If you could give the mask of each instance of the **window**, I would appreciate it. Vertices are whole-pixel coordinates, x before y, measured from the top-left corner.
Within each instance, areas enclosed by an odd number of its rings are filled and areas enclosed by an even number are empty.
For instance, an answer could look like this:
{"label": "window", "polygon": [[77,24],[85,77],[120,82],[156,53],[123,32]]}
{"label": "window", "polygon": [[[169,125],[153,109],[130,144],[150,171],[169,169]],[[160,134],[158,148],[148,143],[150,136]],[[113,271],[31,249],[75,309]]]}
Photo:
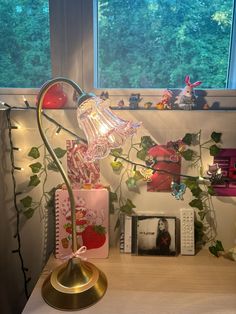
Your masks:
{"label": "window", "polygon": [[232,0],[198,0],[194,1],[184,0],[125,0],[112,0],[108,1],[97,0],[94,7],[97,12],[96,19],[96,36],[95,41],[97,48],[95,82],[98,88],[182,88],[185,75],[189,74],[195,81],[199,80],[204,81],[200,88],[209,89],[222,89],[230,87],[230,64],[232,67],[232,31],[234,4]]}
{"label": "window", "polygon": [[19,87],[28,88],[39,87],[47,80],[51,77],[50,47],[49,28],[49,9],[47,0],[10,0],[12,1],[4,0],[0,2],[0,27],[1,31],[0,42],[0,87],[12,88]]}

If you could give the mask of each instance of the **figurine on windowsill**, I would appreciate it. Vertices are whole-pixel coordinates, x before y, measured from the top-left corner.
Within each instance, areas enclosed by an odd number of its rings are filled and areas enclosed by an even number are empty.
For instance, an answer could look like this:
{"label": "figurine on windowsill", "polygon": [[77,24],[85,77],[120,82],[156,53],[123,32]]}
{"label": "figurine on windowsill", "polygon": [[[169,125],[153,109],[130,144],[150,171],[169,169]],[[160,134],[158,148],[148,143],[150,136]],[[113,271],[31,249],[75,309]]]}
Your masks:
{"label": "figurine on windowsill", "polygon": [[196,105],[196,101],[197,99],[194,92],[193,88],[200,85],[203,82],[199,81],[192,83],[190,81],[190,77],[188,74],[185,78],[185,80],[186,86],[177,98],[177,102],[178,108],[184,110],[188,110],[195,109]]}
{"label": "figurine on windowsill", "polygon": [[129,108],[132,109],[138,109],[139,103],[142,99],[141,97],[140,99],[140,94],[131,94],[131,95],[129,99]]}
{"label": "figurine on windowsill", "polygon": [[166,90],[163,93],[162,98],[161,96],[161,100],[160,102],[156,104],[156,108],[159,110],[168,109],[172,109],[171,102],[170,104],[170,100],[173,94],[172,91]]}

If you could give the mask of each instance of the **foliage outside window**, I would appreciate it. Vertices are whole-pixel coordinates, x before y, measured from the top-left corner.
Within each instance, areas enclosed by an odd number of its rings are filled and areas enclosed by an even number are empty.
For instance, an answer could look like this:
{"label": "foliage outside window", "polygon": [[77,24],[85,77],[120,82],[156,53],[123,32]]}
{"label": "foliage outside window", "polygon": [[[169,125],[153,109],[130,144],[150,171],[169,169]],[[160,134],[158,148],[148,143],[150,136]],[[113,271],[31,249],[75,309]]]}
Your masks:
{"label": "foliage outside window", "polygon": [[13,0],[15,1],[2,0],[0,3],[0,16],[1,14],[0,25],[1,32],[0,41],[0,87],[39,87],[47,80],[51,77],[50,45],[49,30],[49,15],[48,0]]}
{"label": "foliage outside window", "polygon": [[98,34],[98,59],[97,88],[182,88],[185,75],[189,74],[195,80],[203,80],[202,89],[216,89],[227,88],[227,81],[230,53],[230,45],[233,14],[233,0],[227,0],[198,0],[194,1],[158,0],[127,0],[123,1],[117,0],[108,1],[100,0],[98,4],[98,24],[97,28]]}

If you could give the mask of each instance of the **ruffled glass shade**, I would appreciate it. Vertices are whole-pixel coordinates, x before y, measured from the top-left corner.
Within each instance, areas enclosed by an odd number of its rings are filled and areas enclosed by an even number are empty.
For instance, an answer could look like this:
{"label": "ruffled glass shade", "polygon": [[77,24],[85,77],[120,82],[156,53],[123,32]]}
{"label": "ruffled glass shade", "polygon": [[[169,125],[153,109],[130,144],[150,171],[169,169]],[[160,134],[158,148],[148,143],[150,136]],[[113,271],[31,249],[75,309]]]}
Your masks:
{"label": "ruffled glass shade", "polygon": [[80,128],[84,131],[86,137],[88,142],[88,148],[84,157],[85,161],[93,161],[97,159],[101,159],[105,157],[109,154],[111,149],[114,149],[119,147],[124,143],[126,138],[131,135],[135,133],[137,128],[140,126],[140,123],[133,123],[133,122],[124,120],[116,115],[114,113],[109,107],[109,100],[103,100],[97,97],[91,97],[83,102],[77,109],[77,117]]}

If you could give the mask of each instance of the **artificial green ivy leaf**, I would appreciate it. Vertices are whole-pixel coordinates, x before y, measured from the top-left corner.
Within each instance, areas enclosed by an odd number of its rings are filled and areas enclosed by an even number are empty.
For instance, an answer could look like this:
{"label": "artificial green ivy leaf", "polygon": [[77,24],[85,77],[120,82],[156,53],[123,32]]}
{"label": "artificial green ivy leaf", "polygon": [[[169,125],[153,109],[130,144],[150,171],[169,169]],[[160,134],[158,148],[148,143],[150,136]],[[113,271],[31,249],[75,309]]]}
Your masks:
{"label": "artificial green ivy leaf", "polygon": [[136,181],[143,180],[144,178],[144,177],[141,173],[141,172],[136,170],[134,176],[133,176]]}
{"label": "artificial green ivy leaf", "polygon": [[49,162],[49,164],[47,165],[47,169],[52,171],[59,172],[59,170],[57,166],[54,161],[53,161]]}
{"label": "artificial green ivy leaf", "polygon": [[187,178],[182,181],[185,183],[185,184],[190,190],[195,189],[198,187],[197,179],[193,178]]}
{"label": "artificial green ivy leaf", "polygon": [[198,214],[201,220],[203,221],[206,215],[206,212],[204,211],[199,211]]}
{"label": "artificial green ivy leaf", "polygon": [[117,202],[118,200],[118,198],[117,193],[110,191],[109,192],[109,198],[111,201],[112,202]]}
{"label": "artificial green ivy leaf", "polygon": [[221,241],[220,240],[216,240],[215,245],[216,249],[219,251],[224,251],[224,248]]}
{"label": "artificial green ivy leaf", "polygon": [[222,133],[213,132],[211,135],[211,139],[216,143],[219,143],[221,139]]}
{"label": "artificial green ivy leaf", "polygon": [[209,249],[210,253],[217,257],[219,257],[217,249],[216,250],[215,246],[210,246]]}
{"label": "artificial green ivy leaf", "polygon": [[28,196],[24,197],[24,198],[20,200],[20,203],[24,206],[22,207],[27,208],[31,206],[32,202],[32,197]]}
{"label": "artificial green ivy leaf", "polygon": [[40,157],[40,153],[38,148],[36,147],[32,147],[29,153],[28,152],[28,156],[33,158],[36,159]]}
{"label": "artificial green ivy leaf", "polygon": [[137,182],[134,177],[131,177],[126,180],[126,184],[129,190],[130,188],[131,190],[137,188]]}
{"label": "artificial green ivy leaf", "polygon": [[29,219],[33,216],[35,209],[34,209],[30,207],[31,208],[26,209],[28,210],[23,211],[23,213],[27,219]]}
{"label": "artificial green ivy leaf", "polygon": [[184,143],[189,146],[191,145],[192,141],[192,134],[188,133],[187,132],[182,140],[183,142]]}
{"label": "artificial green ivy leaf", "polygon": [[193,160],[194,155],[195,157],[195,152],[193,150],[189,149],[186,150],[181,152],[181,154],[185,160],[189,161]]}
{"label": "artificial green ivy leaf", "polygon": [[214,188],[212,186],[208,186],[208,193],[213,196],[214,195],[216,194]]}
{"label": "artificial green ivy leaf", "polygon": [[67,151],[62,149],[59,147],[58,147],[54,149],[54,151],[56,155],[59,159],[63,157],[65,156],[63,155],[65,155]]}
{"label": "artificial green ivy leaf", "polygon": [[116,157],[117,157],[121,156],[123,149],[121,148],[115,148],[117,149],[112,149],[111,152],[112,155]]}
{"label": "artificial green ivy leaf", "polygon": [[132,208],[136,208],[136,207],[130,199],[127,199],[126,202],[127,206],[130,206]]}
{"label": "artificial green ivy leaf", "polygon": [[120,172],[123,167],[123,166],[122,162],[118,161],[112,161],[111,164],[111,166],[114,172]]}
{"label": "artificial green ivy leaf", "polygon": [[201,199],[194,199],[188,204],[192,207],[195,207],[199,209],[199,210],[203,210],[203,204]]}
{"label": "artificial green ivy leaf", "polygon": [[209,249],[210,252],[217,257],[219,257],[219,252],[225,251],[224,250],[223,246],[221,242],[222,241],[216,240],[215,243],[215,245],[210,246]]}
{"label": "artificial green ivy leaf", "polygon": [[136,155],[138,159],[143,160],[141,161],[145,161],[147,154],[147,150],[145,149],[141,149],[143,150],[138,151]]}
{"label": "artificial green ivy leaf", "polygon": [[203,191],[202,190],[199,186],[198,187],[191,189],[192,195],[197,198],[198,198]]}
{"label": "artificial green ivy leaf", "polygon": [[38,176],[36,175],[32,175],[34,176],[30,176],[30,181],[28,185],[28,186],[32,186],[36,187],[40,182],[40,180]]}
{"label": "artificial green ivy leaf", "polygon": [[147,150],[157,144],[152,140],[150,136],[143,136],[141,137],[141,141],[140,145],[143,149]]}
{"label": "artificial green ivy leaf", "polygon": [[212,156],[216,156],[218,153],[219,155],[220,149],[217,145],[213,145],[211,146],[210,146],[209,150],[210,148],[210,155]]}
{"label": "artificial green ivy leaf", "polygon": [[126,204],[120,207],[120,211],[123,213],[130,215],[132,214],[133,210],[133,208],[137,207],[132,203],[133,202],[129,199],[127,199]]}
{"label": "artificial green ivy leaf", "polygon": [[39,162],[35,162],[37,163],[34,163],[28,166],[31,168],[31,169],[33,173],[38,173],[42,167],[42,164]]}

